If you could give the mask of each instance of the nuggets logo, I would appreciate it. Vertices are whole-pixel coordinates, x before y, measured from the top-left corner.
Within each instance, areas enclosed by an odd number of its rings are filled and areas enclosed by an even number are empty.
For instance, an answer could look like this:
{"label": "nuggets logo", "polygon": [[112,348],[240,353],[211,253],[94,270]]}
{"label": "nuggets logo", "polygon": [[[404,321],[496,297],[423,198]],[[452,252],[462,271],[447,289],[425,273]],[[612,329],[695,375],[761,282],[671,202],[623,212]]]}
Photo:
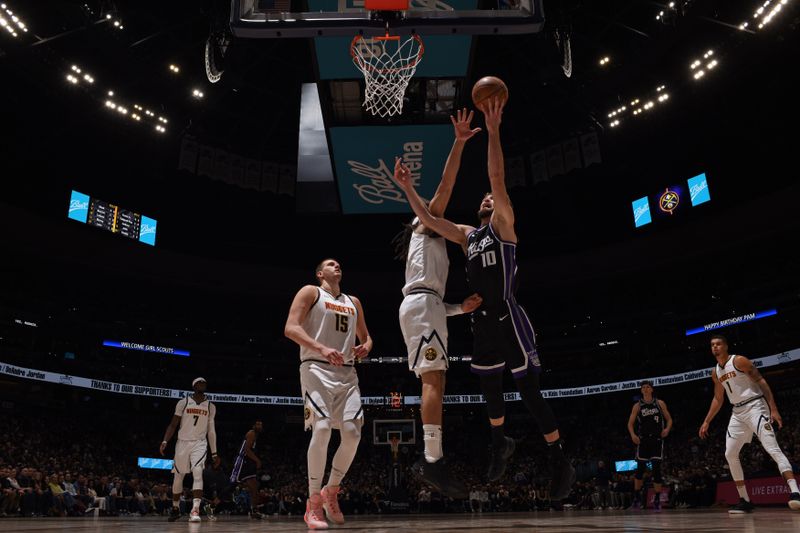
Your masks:
{"label": "nuggets logo", "polygon": [[767,431],[772,431],[772,428],[770,423],[765,423],[764,425],[764,429]]}
{"label": "nuggets logo", "polygon": [[669,214],[672,214],[674,210],[678,207],[680,198],[677,192],[667,189],[661,196],[659,200],[659,206],[662,211]]}
{"label": "nuggets logo", "polygon": [[304,410],[304,419],[307,420],[311,417],[311,410],[307,407],[305,407]]}
{"label": "nuggets logo", "polygon": [[436,349],[432,347],[431,347],[426,350],[424,355],[427,361],[433,361],[437,358],[438,354],[438,353]]}

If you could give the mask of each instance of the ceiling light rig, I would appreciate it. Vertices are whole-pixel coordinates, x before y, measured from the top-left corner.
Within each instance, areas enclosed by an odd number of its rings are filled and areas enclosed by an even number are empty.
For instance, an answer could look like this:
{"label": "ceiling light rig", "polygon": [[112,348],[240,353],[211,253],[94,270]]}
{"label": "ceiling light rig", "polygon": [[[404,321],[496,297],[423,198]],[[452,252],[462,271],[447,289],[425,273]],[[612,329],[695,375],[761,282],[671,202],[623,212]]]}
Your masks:
{"label": "ceiling light rig", "polygon": [[176,65],[174,64],[170,64],[169,66],[169,70],[174,74],[178,74],[180,72],[180,68]]}
{"label": "ceiling light rig", "polygon": [[192,96],[198,100],[204,98],[204,93],[198,89],[194,89],[192,92]]}
{"label": "ceiling light rig", "polygon": [[600,66],[604,66],[608,65],[610,61],[610,57],[608,56],[602,57],[599,61]]}
{"label": "ceiling light rig", "polygon": [[[769,25],[772,21],[783,9],[791,0],[767,0],[762,3],[759,3],[757,8],[752,12],[753,25],[757,25],[757,29],[762,29]],[[750,26],[750,21],[744,21],[739,26],[739,30],[747,30]]]}
{"label": "ceiling light rig", "polygon": [[628,113],[633,117],[637,117],[646,112],[653,110],[657,104],[663,104],[667,102],[670,96],[666,90],[666,85],[658,85],[655,90],[656,100],[647,100],[643,102],[640,98],[635,98],[630,101],[630,106],[624,105],[609,112],[607,116],[610,119],[609,126],[615,128],[620,125],[620,121],[618,117],[623,114]]}
{"label": "ceiling light rig", "polygon": [[705,77],[708,72],[714,69],[719,65],[719,61],[714,56],[714,51],[710,49],[704,53],[702,60],[696,59],[690,64],[690,68],[694,80],[699,80]]}
{"label": "ceiling light rig", "polygon": [[122,20],[114,17],[111,13],[106,13],[105,18],[112,24],[115,29],[122,30],[124,29],[124,26]]}
{"label": "ceiling light rig", "polygon": [[14,38],[16,38],[22,33],[28,33],[28,28],[24,21],[16,14],[11,10],[7,4],[3,3],[0,6],[0,28],[4,29],[6,32]]}
{"label": "ceiling light rig", "polygon": [[[103,97],[104,107],[121,117],[128,118],[135,122],[145,122],[155,126],[156,130],[160,133],[166,133],[166,126],[168,119],[162,116],[158,116],[152,111],[143,107],[139,103],[127,104],[122,102],[120,98],[115,98],[115,92],[112,90],[103,90],[101,94],[106,95]],[[83,85],[86,89],[90,89],[95,83],[94,77],[79,66],[74,63],[66,75],[67,82],[73,85]]]}

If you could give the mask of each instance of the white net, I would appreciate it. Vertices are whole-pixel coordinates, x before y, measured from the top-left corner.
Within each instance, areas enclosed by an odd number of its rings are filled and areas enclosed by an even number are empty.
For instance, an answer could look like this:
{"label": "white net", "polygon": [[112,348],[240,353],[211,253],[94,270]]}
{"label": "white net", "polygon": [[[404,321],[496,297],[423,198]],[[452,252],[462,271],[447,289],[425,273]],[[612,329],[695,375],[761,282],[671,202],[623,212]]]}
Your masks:
{"label": "white net", "polygon": [[394,39],[378,38],[366,39],[361,36],[356,36],[351,43],[351,53],[354,64],[364,75],[366,86],[363,106],[374,115],[384,117],[397,115],[402,113],[404,97],[408,84],[423,56],[424,48],[421,38],[414,33],[412,36],[404,40],[398,38]]}

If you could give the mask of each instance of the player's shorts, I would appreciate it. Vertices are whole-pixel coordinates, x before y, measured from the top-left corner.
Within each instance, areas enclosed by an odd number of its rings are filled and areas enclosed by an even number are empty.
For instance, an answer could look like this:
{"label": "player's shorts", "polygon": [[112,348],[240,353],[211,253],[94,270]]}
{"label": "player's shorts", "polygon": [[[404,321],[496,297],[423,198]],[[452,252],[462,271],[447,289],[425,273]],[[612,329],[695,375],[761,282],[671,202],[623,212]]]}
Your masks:
{"label": "player's shorts", "polygon": [[446,310],[441,298],[435,291],[422,290],[418,292],[413,292],[404,298],[399,311],[400,325],[408,351],[408,361],[409,369],[416,373],[417,377],[426,372],[433,371],[443,371],[448,368],[447,347],[448,336]]}
{"label": "player's shorts", "polygon": [[192,469],[198,466],[203,467],[207,456],[207,439],[186,441],[178,439],[176,443],[174,463],[172,471],[174,473],[185,474],[190,473]]}
{"label": "player's shorts", "polygon": [[663,451],[664,447],[662,438],[654,436],[640,436],[640,443],[637,447],[636,458],[639,461],[663,460]]}
{"label": "player's shorts", "polygon": [[768,403],[763,397],[758,397],[752,401],[733,408],[727,431],[727,438],[744,443],[750,443],[754,434],[762,441],[766,438],[774,438],[774,430],[770,421],[771,414]]}
{"label": "player's shorts", "polygon": [[311,429],[317,419],[325,418],[330,419],[333,429],[340,429],[343,422],[348,420],[363,419],[363,409],[361,401],[358,378],[355,368],[351,365],[335,366],[325,362],[313,360],[300,363],[300,377],[304,406],[305,430]]}
{"label": "player's shorts", "polygon": [[530,371],[538,373],[542,370],[536,347],[535,334],[529,319],[523,308],[513,300],[508,300],[496,308],[481,308],[471,314],[474,346],[470,371],[477,374],[501,373],[507,366],[515,378],[521,378]]}
{"label": "player's shorts", "polygon": [[256,477],[257,473],[256,464],[255,462],[246,457],[238,456],[235,462],[233,470],[230,477],[230,483],[240,483]]}

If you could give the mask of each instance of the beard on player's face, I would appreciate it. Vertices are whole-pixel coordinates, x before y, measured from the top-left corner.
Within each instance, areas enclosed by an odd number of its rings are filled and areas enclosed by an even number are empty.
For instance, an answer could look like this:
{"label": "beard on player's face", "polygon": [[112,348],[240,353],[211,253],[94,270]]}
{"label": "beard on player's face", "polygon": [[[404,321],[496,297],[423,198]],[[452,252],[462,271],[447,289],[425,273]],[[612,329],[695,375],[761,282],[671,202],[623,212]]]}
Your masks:
{"label": "beard on player's face", "polygon": [[493,208],[485,207],[487,208],[483,208],[479,209],[478,214],[478,218],[482,220],[491,217],[491,216],[493,212]]}

